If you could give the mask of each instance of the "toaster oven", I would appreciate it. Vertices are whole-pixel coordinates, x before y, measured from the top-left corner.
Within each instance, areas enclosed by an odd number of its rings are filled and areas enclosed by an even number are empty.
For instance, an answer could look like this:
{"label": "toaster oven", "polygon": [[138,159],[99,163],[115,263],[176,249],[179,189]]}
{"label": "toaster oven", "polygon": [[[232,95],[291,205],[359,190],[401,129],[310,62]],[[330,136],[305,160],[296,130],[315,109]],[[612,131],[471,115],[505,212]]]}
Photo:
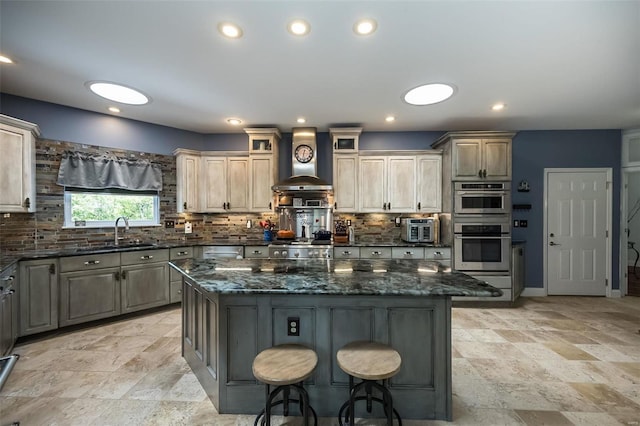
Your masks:
{"label": "toaster oven", "polygon": [[434,219],[432,218],[417,219],[411,218],[404,218],[401,222],[401,238],[403,241],[415,243],[429,243],[434,242]]}

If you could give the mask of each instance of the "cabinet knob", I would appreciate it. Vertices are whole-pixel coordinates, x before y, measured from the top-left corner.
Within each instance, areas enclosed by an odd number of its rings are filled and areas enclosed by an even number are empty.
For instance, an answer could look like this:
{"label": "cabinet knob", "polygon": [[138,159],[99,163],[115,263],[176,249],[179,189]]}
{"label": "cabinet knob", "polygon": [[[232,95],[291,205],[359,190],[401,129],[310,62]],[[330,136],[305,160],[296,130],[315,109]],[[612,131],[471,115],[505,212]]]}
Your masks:
{"label": "cabinet knob", "polygon": [[56,273],[56,269],[55,264],[51,263],[49,269],[49,273],[52,275]]}
{"label": "cabinet knob", "polygon": [[269,202],[269,210],[273,209],[272,208],[272,202]]}
{"label": "cabinet knob", "polygon": [[419,201],[417,206],[418,210],[421,210],[421,204]]}
{"label": "cabinet knob", "polygon": [[487,173],[486,169],[483,169],[483,178],[486,178],[487,177]]}
{"label": "cabinet knob", "polygon": [[184,202],[183,205],[183,207],[186,211],[187,209],[187,202]]}
{"label": "cabinet knob", "polygon": [[478,173],[478,175],[481,179],[482,177],[482,169],[480,169]]}
{"label": "cabinet knob", "polygon": [[337,209],[337,202],[334,202],[334,209]]}
{"label": "cabinet knob", "polygon": [[26,208],[30,208],[30,199],[31,198],[27,197],[24,202],[24,207]]}
{"label": "cabinet knob", "polygon": [[389,201],[388,205],[388,209],[391,210],[391,204]]}
{"label": "cabinet knob", "polygon": [[122,271],[121,273],[121,277],[123,280],[126,279],[126,271]]}
{"label": "cabinet knob", "polygon": [[116,281],[120,281],[120,272],[115,272],[114,275]]}

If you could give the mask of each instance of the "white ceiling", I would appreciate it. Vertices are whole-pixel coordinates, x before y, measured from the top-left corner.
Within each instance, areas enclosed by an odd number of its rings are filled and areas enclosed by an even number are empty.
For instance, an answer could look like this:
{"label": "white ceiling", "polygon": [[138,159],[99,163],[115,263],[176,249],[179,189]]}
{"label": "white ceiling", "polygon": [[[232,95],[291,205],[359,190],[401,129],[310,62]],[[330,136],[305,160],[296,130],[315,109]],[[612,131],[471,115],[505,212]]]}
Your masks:
{"label": "white ceiling", "polygon": [[[121,106],[123,117],[204,133],[242,132],[244,126],[274,125],[285,131],[297,126],[296,117],[303,116],[321,132],[334,125],[362,125],[365,131],[583,129],[640,127],[640,1],[254,1],[0,1],[0,53],[12,57],[17,63],[0,66],[0,91],[11,94],[103,113],[113,104],[87,91],[85,81],[106,80],[138,88],[153,99],[147,106]],[[458,88],[453,97],[443,103],[419,107],[404,104],[401,96],[411,87],[430,82],[450,82]],[[370,37],[356,36],[351,29],[355,21],[366,16],[378,20],[378,30]],[[310,35],[296,39],[286,31],[286,23],[293,18],[303,18],[312,24]],[[238,40],[224,39],[216,29],[221,21],[232,21],[242,26],[245,36]],[[240,128],[227,125],[226,118],[236,116],[244,121]],[[505,101],[507,109],[498,113],[490,111],[492,103]],[[398,118],[391,125],[383,120],[390,113]]]}

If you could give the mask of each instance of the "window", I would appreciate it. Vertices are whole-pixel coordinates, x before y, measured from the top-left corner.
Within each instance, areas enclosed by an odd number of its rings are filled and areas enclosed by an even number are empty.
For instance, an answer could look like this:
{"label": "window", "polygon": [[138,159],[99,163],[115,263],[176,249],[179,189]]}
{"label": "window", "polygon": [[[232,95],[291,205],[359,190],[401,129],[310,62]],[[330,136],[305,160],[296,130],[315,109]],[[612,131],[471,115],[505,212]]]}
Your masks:
{"label": "window", "polygon": [[64,201],[64,207],[65,227],[78,228],[112,227],[119,216],[127,217],[130,226],[154,226],[159,225],[159,196],[157,192],[114,190],[97,190],[75,189],[65,188]]}

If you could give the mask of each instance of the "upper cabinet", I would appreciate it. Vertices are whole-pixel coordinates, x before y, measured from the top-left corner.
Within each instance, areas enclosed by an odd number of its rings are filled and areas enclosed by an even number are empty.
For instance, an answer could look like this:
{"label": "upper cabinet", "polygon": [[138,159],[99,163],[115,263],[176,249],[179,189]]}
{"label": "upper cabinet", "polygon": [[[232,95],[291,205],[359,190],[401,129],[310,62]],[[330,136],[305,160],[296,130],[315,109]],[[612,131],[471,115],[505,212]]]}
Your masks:
{"label": "upper cabinet", "polygon": [[202,170],[200,175],[202,179],[200,192],[202,195],[200,211],[212,213],[231,211],[247,211],[249,207],[249,157],[234,157],[223,155],[202,155],[201,160]]}
{"label": "upper cabinet", "polygon": [[512,139],[515,133],[509,132],[487,132],[452,132],[446,134],[433,143],[432,148],[444,149],[445,164],[444,173],[446,179],[454,181],[475,181],[480,180],[511,181],[511,147]]}
{"label": "upper cabinet", "polygon": [[278,174],[278,144],[281,136],[278,128],[245,129],[249,137],[248,151],[196,151],[181,149],[175,150],[177,175],[177,212],[196,212],[211,213],[234,212],[267,212],[273,209],[273,192],[271,188],[276,182]]}
{"label": "upper cabinet", "polygon": [[388,213],[415,212],[417,208],[416,199],[416,189],[417,185],[416,174],[416,156],[360,156],[358,165],[359,171],[359,212],[384,212]]}
{"label": "upper cabinet", "polygon": [[177,209],[177,213],[198,212],[200,208],[199,199],[200,156],[200,152],[179,149],[175,151],[176,159]]}
{"label": "upper cabinet", "polygon": [[249,138],[249,191],[248,195],[249,199],[248,211],[257,212],[264,212],[272,210],[274,206],[273,192],[271,188],[278,181],[278,168],[279,142],[282,136],[278,128],[244,128]]}
{"label": "upper cabinet", "polygon": [[333,155],[333,176],[334,198],[334,212],[358,212],[358,180],[358,155],[353,153],[348,154]]}
{"label": "upper cabinet", "polygon": [[442,185],[442,156],[440,151],[433,151],[417,156],[417,200],[416,210],[420,213],[437,213],[442,211],[442,195],[441,191]]}
{"label": "upper cabinet", "polygon": [[359,148],[359,137],[363,129],[359,127],[346,127],[344,128],[331,128],[329,129],[333,145],[334,154],[343,153],[357,153]]}
{"label": "upper cabinet", "polygon": [[40,134],[38,126],[34,124],[0,114],[0,150],[2,154],[0,158],[0,201],[0,212],[30,213],[36,211],[35,160],[35,140]]}

